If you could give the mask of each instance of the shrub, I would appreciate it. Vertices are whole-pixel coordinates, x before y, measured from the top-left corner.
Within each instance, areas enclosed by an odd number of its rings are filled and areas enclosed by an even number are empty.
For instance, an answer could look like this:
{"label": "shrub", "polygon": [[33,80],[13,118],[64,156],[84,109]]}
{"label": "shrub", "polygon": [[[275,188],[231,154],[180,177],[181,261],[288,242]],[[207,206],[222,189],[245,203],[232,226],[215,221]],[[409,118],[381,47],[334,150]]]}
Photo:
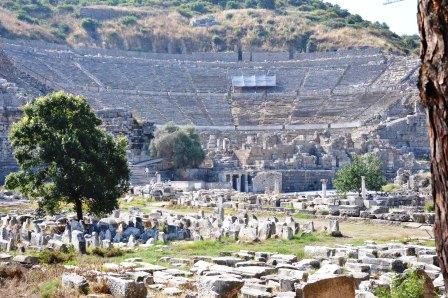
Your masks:
{"label": "shrub", "polygon": [[109,258],[121,256],[125,253],[124,252],[121,248],[115,247],[111,247],[110,249],[95,247],[89,251],[90,254],[95,255],[101,257],[105,257]]}
{"label": "shrub", "polygon": [[227,20],[231,20],[234,16],[234,14],[232,13],[227,13],[225,17]]}
{"label": "shrub", "polygon": [[260,8],[266,9],[270,9],[272,10],[276,8],[276,4],[275,0],[258,0],[258,2],[257,6]]}
{"label": "shrub", "polygon": [[200,14],[209,12],[208,8],[207,7],[207,3],[206,3],[202,1],[193,1],[188,3],[180,5],[180,9],[184,11],[184,12],[188,12],[192,13],[193,12],[200,13]]}
{"label": "shrub", "polygon": [[214,45],[220,45],[224,43],[224,41],[221,36],[217,35],[213,35],[212,37],[212,41]]}
{"label": "shrub", "polygon": [[25,11],[31,16],[35,18],[42,19],[46,19],[51,17],[52,16],[52,12],[51,8],[39,2],[36,2],[36,3],[25,5],[22,6],[23,11]]}
{"label": "shrub", "polygon": [[62,23],[54,23],[50,26],[53,28],[52,33],[52,34],[61,39],[65,39],[67,36],[67,34],[71,31],[71,27],[70,29],[69,25]]}
{"label": "shrub", "polygon": [[395,276],[391,284],[390,289],[384,287],[380,287],[375,290],[375,295],[380,298],[419,298],[424,297],[424,286],[425,280],[418,275],[417,271],[408,271],[403,276]]}
{"label": "shrub", "polygon": [[257,1],[255,0],[245,0],[244,5],[247,8],[256,8],[257,6]]}
{"label": "shrub", "polygon": [[75,10],[73,6],[68,4],[62,4],[57,7],[58,12],[62,14],[66,14],[73,13]]}
{"label": "shrub", "polygon": [[424,206],[425,211],[429,212],[433,212],[435,211],[435,207],[434,203],[435,202],[429,201],[425,203],[425,208]]}
{"label": "shrub", "polygon": [[228,1],[226,5],[226,8],[229,9],[235,9],[240,8],[239,4],[235,1]]}
{"label": "shrub", "polygon": [[54,297],[56,292],[60,286],[60,283],[59,278],[55,278],[53,279],[42,284],[41,284],[39,288],[41,297],[43,298],[47,298]]}
{"label": "shrub", "polygon": [[58,251],[47,249],[43,250],[38,253],[37,258],[38,258],[40,263],[47,264],[56,264],[65,263],[74,259],[75,255],[75,251],[71,245],[70,247],[67,251],[63,252],[64,251]]}
{"label": "shrub", "polygon": [[27,12],[23,11],[19,11],[18,16],[17,14],[17,19],[21,21],[26,22],[32,24],[37,24],[38,22],[38,20],[30,16]]}
{"label": "shrub", "polygon": [[130,15],[131,16],[126,16],[121,18],[120,20],[121,24],[123,24],[125,26],[135,25],[136,24],[138,19],[137,18],[136,16]]}
{"label": "shrub", "polygon": [[186,18],[191,18],[193,15],[193,13],[188,9],[184,7],[179,7],[178,10],[177,10],[180,15]]}
{"label": "shrub", "polygon": [[85,18],[81,21],[81,25],[83,29],[87,31],[92,32],[96,31],[97,29],[100,25],[97,21],[90,18]]}

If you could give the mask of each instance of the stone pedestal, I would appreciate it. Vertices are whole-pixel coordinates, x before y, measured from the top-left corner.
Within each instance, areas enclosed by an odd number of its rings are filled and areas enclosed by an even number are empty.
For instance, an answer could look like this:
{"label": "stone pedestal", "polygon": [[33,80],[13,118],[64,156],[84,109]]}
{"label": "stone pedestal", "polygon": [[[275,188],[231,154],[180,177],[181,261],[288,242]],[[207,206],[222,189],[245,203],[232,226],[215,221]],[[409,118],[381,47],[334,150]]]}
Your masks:
{"label": "stone pedestal", "polygon": [[327,179],[321,179],[322,186],[322,190],[321,195],[323,198],[326,198],[327,192],[326,194],[327,190],[327,181],[328,183]]}
{"label": "stone pedestal", "polygon": [[368,199],[367,198],[367,191],[366,187],[365,176],[361,176],[361,195],[364,200]]}

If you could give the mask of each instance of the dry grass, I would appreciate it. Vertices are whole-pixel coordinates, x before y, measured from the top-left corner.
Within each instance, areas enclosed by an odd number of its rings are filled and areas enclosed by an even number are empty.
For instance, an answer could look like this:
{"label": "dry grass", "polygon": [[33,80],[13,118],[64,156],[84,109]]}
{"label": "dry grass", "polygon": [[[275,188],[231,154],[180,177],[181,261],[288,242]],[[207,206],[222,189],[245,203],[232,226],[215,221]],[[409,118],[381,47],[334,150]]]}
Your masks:
{"label": "dry grass", "polygon": [[[60,280],[62,274],[64,269],[60,266],[44,266],[40,268],[26,269],[22,267],[19,274],[19,269],[14,269],[14,271],[9,273],[16,276],[15,278],[5,279],[0,287],[0,297],[39,297],[43,296],[50,297],[72,297],[76,295],[66,289],[63,289],[55,282]],[[47,293],[51,292],[51,295],[45,295],[40,291],[48,291]]]}
{"label": "dry grass", "polygon": [[25,269],[21,266],[15,264],[11,264],[9,265],[4,265],[0,267],[0,278],[6,280],[12,279],[17,280],[21,280],[24,276],[24,271]]}
{"label": "dry grass", "polygon": [[49,32],[49,28],[45,26],[39,25],[30,24],[18,20],[15,15],[7,10],[0,8],[0,32],[3,31],[2,33],[7,37],[13,38],[17,37],[34,38],[40,38],[47,41],[57,41]]}
{"label": "dry grass", "polygon": [[100,294],[111,294],[110,288],[104,279],[101,279],[98,281],[90,283],[90,287],[89,288],[91,293]]}
{"label": "dry grass", "polygon": [[[287,50],[290,44],[299,49],[304,49],[304,33],[309,34],[317,42],[319,50],[325,50],[358,46],[377,46],[387,50],[402,52],[402,46],[380,31],[370,28],[351,28],[331,29],[318,22],[307,19],[312,13],[291,8],[282,13],[269,10],[257,9],[244,9],[217,11],[211,13],[220,24],[208,28],[198,27],[191,27],[189,19],[183,16],[173,8],[166,10],[155,6],[140,8],[146,11],[151,11],[151,15],[139,18],[135,25],[123,25],[120,19],[103,21],[95,34],[89,34],[81,26],[81,19],[74,14],[54,14],[52,19],[39,25],[34,25],[23,22],[17,20],[14,14],[0,8],[0,33],[3,26],[12,37],[36,38],[54,41],[59,39],[52,34],[51,23],[68,25],[71,31],[64,37],[67,43],[75,47],[97,47],[116,48],[127,50],[166,52],[169,48],[175,52],[181,52],[185,47],[190,51],[232,51],[234,46],[237,42],[242,44],[243,50],[256,49],[270,51],[282,51]],[[121,7],[112,9],[129,10],[135,10],[132,8]],[[222,41],[215,44],[216,37]]]}
{"label": "dry grass", "polygon": [[399,52],[400,48],[395,44],[389,40],[377,34],[370,29],[362,28],[344,28],[329,30],[322,27],[319,34],[315,35],[315,38],[319,45],[318,48],[321,52],[322,51],[330,49],[337,47],[347,47],[347,45],[353,47],[366,46],[377,47],[391,51],[395,51]]}

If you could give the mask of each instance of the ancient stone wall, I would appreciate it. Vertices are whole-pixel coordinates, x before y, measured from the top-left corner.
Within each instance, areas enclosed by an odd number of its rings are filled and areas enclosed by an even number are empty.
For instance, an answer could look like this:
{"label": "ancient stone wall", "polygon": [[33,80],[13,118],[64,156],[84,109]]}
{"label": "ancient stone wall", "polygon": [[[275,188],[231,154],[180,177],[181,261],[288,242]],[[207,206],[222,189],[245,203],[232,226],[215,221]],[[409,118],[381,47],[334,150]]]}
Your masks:
{"label": "ancient stone wall", "polygon": [[424,156],[428,157],[430,153],[428,143],[429,145],[428,135],[426,125],[426,116],[422,113],[411,115],[388,122],[379,126],[376,131],[380,138],[388,141],[392,145],[397,148],[406,148],[417,156],[421,157]]}
{"label": "ancient stone wall", "polygon": [[[35,42],[2,40],[5,54],[0,52],[0,65],[16,65],[21,70],[13,74],[0,68],[0,82],[4,91],[0,96],[4,107],[17,107],[33,94],[49,86],[85,96],[103,120],[105,128],[114,134],[125,134],[130,141],[129,155],[132,163],[143,161],[154,128],[149,122],[161,125],[171,121],[181,125],[197,125],[204,146],[210,154],[207,159],[217,172],[228,169],[282,171],[282,187],[284,191],[308,190],[319,189],[320,179],[331,177],[338,168],[350,161],[350,154],[377,151],[388,161],[387,171],[391,177],[398,168],[422,169],[409,154],[424,156],[428,151],[424,121],[421,116],[413,116],[409,103],[415,95],[414,77],[419,62],[405,57],[385,55],[377,50],[370,49],[324,53],[300,54],[290,61],[288,53],[243,53],[243,61],[235,61],[236,53],[158,54],[96,49],[73,49],[62,46]],[[271,89],[249,89],[238,92],[232,88],[232,75],[277,75],[277,86]],[[367,137],[354,148],[345,137],[352,133]],[[212,181],[217,177],[202,176],[203,180]],[[398,161],[397,154],[405,156]],[[234,151],[240,158],[235,160]],[[320,142],[318,134],[324,136]]]}
{"label": "ancient stone wall", "polygon": [[140,124],[133,116],[132,113],[123,109],[111,109],[109,110],[101,110],[97,111],[97,115],[102,119],[104,128],[109,132],[116,136],[119,135],[123,135],[127,137],[129,142],[128,157],[130,161],[141,156],[145,156],[147,159],[147,152],[148,154],[150,140],[152,139],[155,128],[152,123],[145,122]]}
{"label": "ancient stone wall", "polygon": [[253,179],[253,192],[258,193],[280,193],[282,190],[282,173],[275,171],[263,171],[265,172],[260,172],[256,174],[256,175]]}
{"label": "ancient stone wall", "polygon": [[328,187],[331,188],[331,182],[334,176],[334,171],[330,170],[289,170],[287,171],[281,171],[282,175],[282,184],[284,192],[307,191],[317,191],[321,189],[321,179],[327,179],[328,183]]}
{"label": "ancient stone wall", "polygon": [[17,109],[3,110],[0,114],[0,169],[0,183],[4,183],[3,182],[7,174],[18,169],[17,164],[13,156],[12,152],[12,148],[7,136],[11,125],[13,123],[19,119],[21,115],[21,110]]}

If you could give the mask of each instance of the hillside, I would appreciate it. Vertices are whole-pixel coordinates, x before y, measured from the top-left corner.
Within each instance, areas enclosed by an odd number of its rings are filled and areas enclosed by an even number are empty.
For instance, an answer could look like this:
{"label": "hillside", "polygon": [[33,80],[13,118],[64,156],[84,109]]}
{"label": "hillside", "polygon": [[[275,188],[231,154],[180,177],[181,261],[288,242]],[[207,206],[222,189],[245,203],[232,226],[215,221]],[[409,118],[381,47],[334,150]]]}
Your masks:
{"label": "hillside", "polygon": [[399,36],[390,31],[385,24],[371,23],[336,6],[317,0],[253,0],[239,1],[217,0],[199,1],[177,0],[33,0],[2,0],[0,6],[0,36],[10,38],[40,39],[53,42],[68,44],[75,47],[88,46],[142,51],[175,53],[199,51],[232,51],[239,47],[244,50],[282,51],[286,50],[305,51],[325,51],[351,47],[370,46],[378,47],[386,51],[402,53],[415,53],[418,48],[418,38],[414,36]]}

